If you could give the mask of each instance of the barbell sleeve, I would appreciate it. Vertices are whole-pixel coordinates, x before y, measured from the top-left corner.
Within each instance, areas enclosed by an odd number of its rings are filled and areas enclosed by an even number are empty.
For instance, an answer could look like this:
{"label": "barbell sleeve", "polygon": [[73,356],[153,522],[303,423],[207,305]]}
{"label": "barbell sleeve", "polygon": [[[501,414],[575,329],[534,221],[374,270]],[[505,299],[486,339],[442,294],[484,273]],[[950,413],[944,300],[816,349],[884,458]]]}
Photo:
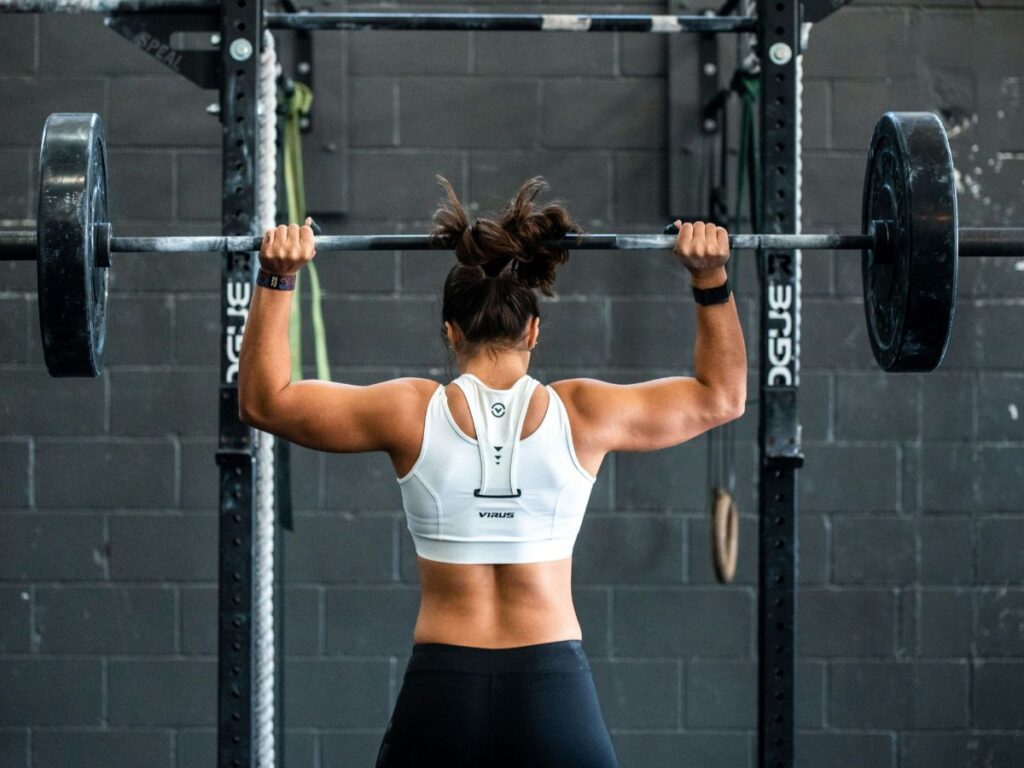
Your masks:
{"label": "barbell sleeve", "polygon": [[1024,255],[1024,229],[1018,228],[959,228],[958,233],[958,255],[963,256],[1017,256]]}
{"label": "barbell sleeve", "polygon": [[37,239],[35,231],[11,231],[7,232],[0,232],[0,261],[11,261],[36,260]]}

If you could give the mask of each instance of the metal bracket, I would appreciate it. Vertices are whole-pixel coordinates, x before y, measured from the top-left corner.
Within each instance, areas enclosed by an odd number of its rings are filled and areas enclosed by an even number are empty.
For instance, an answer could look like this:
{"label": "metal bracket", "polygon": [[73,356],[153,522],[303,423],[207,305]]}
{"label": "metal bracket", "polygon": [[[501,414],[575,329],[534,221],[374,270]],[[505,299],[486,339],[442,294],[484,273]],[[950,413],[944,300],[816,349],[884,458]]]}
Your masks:
{"label": "metal bracket", "polygon": [[[294,65],[294,73],[290,78],[282,75],[278,82],[286,84],[290,80],[304,84],[312,90],[313,86],[313,69],[314,65],[313,48],[313,33],[309,30],[297,30],[293,39]],[[300,132],[305,133],[312,131],[312,117],[316,104],[315,99],[308,115],[300,119]],[[292,0],[281,0],[282,9],[287,13],[291,14],[301,12]],[[279,108],[279,114],[285,114],[282,104]]]}
{"label": "metal bracket", "polygon": [[[301,30],[296,33],[295,48],[295,72],[293,79],[313,89],[314,69],[313,34],[308,31]],[[312,130],[314,112],[316,108],[316,100],[314,99],[307,116],[300,118],[299,126],[302,133],[308,133]]]}
{"label": "metal bracket", "polygon": [[801,7],[802,16],[801,21],[805,23],[815,23],[823,20],[849,2],[851,0],[803,0]]}
{"label": "metal bracket", "polygon": [[[798,468],[802,462],[797,404],[799,381],[800,283],[800,252],[766,249],[757,253],[761,280],[761,329],[759,442],[760,458],[758,495],[759,515],[758,650],[758,768],[793,768],[795,753],[795,725],[798,516]],[[788,234],[798,230],[798,151],[797,142],[798,92],[799,0],[758,0],[758,41],[761,58],[760,122],[762,231]]]}
{"label": "metal bracket", "polygon": [[204,89],[217,89],[220,85],[220,53],[216,51],[186,50],[177,49],[171,45],[171,36],[178,32],[217,31],[218,21],[215,14],[126,14],[112,14],[104,20],[106,26],[134,44],[141,50],[174,72],[184,77]]}
{"label": "metal bracket", "polygon": [[719,112],[722,107],[719,98],[719,86],[720,64],[718,35],[710,34],[700,34],[698,38],[698,69],[699,95],[701,107],[701,131],[706,134],[717,134],[720,129]]}

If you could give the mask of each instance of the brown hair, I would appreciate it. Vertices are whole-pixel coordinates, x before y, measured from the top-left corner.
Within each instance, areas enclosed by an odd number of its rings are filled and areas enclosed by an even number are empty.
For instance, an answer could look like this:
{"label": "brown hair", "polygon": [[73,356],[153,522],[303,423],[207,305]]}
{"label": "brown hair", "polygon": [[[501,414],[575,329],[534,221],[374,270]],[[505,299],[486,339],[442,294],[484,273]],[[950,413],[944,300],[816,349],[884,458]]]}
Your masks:
{"label": "brown hair", "polygon": [[534,198],[548,186],[540,176],[530,179],[523,184],[497,220],[482,218],[470,222],[450,183],[439,175],[438,180],[446,194],[446,199],[434,215],[435,227],[431,234],[436,244],[454,248],[458,263],[450,270],[443,288],[442,319],[458,327],[464,339],[457,352],[472,354],[484,346],[490,351],[513,348],[522,337],[531,318],[540,315],[535,289],[551,297],[556,271],[569,257],[568,249],[544,245],[545,241],[581,232],[564,207],[555,203],[537,205]]}

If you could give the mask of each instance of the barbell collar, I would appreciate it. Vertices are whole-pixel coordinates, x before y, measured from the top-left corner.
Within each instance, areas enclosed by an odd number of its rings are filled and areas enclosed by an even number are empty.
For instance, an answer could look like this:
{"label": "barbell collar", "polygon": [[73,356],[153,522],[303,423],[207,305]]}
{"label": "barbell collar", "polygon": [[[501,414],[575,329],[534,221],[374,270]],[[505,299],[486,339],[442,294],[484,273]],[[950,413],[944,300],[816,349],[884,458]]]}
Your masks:
{"label": "barbell collar", "polygon": [[110,222],[100,222],[94,225],[94,241],[95,261],[98,266],[108,268],[112,265],[110,259],[112,235],[112,228]]}

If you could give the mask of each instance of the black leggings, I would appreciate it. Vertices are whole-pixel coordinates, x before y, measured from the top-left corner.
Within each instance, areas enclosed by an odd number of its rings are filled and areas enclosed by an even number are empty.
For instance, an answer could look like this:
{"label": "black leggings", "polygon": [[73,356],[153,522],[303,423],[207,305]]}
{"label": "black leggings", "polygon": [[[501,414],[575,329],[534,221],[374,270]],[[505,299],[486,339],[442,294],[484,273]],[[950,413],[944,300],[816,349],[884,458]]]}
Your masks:
{"label": "black leggings", "polygon": [[619,768],[600,708],[588,661],[579,639],[509,648],[491,649],[435,643],[414,644],[397,702],[378,753],[376,768],[423,768],[443,765],[447,768]]}

